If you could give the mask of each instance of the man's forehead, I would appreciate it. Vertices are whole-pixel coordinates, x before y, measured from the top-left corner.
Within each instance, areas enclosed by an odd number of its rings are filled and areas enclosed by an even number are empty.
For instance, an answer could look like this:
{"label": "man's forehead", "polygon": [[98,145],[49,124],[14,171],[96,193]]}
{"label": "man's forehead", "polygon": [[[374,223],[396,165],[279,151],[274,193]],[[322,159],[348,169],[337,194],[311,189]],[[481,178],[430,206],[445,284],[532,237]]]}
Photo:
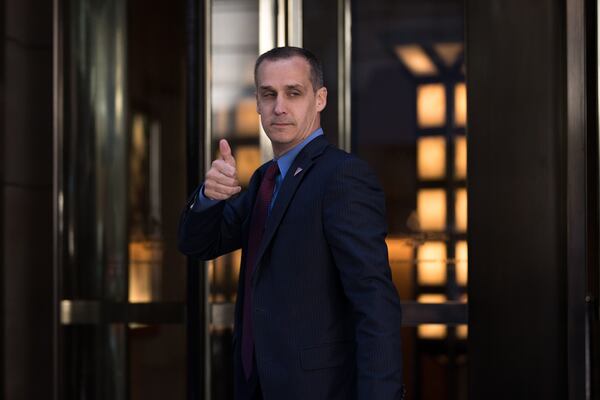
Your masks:
{"label": "man's forehead", "polygon": [[307,86],[306,85],[300,82],[290,81],[286,83],[279,85],[272,83],[267,80],[266,82],[260,84],[258,88],[260,90],[272,90],[276,88],[276,86],[280,86],[284,88],[289,90],[292,89],[303,89]]}
{"label": "man's forehead", "polygon": [[306,85],[306,81],[310,81],[310,64],[303,58],[298,56],[294,56],[289,58],[272,60],[264,60],[259,66],[257,73],[258,87],[270,86],[277,81],[277,84],[286,86],[293,85]]}

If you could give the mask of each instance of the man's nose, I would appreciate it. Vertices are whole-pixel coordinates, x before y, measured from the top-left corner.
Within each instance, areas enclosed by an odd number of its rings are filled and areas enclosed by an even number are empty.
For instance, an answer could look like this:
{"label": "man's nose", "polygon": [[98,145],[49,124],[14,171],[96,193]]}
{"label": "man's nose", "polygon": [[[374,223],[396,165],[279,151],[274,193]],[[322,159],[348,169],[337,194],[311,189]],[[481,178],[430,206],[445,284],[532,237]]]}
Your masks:
{"label": "man's nose", "polygon": [[286,111],[285,103],[283,97],[284,96],[277,96],[275,103],[275,107],[274,111],[276,115],[280,115],[285,113]]}

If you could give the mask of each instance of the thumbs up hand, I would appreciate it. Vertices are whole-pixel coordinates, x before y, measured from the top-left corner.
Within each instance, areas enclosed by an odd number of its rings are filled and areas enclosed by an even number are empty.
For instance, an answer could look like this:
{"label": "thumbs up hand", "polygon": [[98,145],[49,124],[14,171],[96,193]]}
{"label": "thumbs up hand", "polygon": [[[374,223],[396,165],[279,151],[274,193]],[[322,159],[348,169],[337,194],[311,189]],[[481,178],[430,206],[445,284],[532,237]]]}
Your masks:
{"label": "thumbs up hand", "polygon": [[225,200],[240,192],[241,188],[238,182],[235,157],[233,157],[232,152],[227,140],[223,139],[219,143],[220,157],[212,162],[211,168],[207,171],[204,184],[204,195],[210,199],[215,200]]}

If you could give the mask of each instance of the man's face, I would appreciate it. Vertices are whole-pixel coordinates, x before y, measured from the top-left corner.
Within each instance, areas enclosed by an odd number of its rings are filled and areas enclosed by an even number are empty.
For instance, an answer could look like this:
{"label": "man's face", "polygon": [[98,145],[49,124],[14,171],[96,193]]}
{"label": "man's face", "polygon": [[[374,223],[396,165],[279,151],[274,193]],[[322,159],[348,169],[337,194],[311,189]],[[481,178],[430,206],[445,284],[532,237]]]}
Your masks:
{"label": "man's face", "polygon": [[275,156],[280,156],[301,142],[320,126],[320,112],[325,108],[327,92],[325,87],[320,88],[315,92],[310,79],[310,64],[301,57],[291,57],[291,58],[272,61],[266,60],[261,63],[257,72],[257,111],[261,116],[261,123],[272,144]]}

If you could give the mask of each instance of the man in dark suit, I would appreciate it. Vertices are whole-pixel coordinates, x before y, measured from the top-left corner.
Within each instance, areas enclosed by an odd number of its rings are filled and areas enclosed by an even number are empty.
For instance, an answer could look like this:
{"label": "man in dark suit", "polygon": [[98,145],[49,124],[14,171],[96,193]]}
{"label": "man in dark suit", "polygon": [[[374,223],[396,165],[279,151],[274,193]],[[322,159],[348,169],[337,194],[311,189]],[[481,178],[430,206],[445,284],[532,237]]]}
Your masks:
{"label": "man in dark suit", "polygon": [[314,55],[303,49],[285,46],[260,55],[255,68],[257,107],[263,128],[271,141],[275,158],[262,166],[255,172],[246,191],[240,194],[235,161],[227,141],[220,141],[221,158],[214,161],[202,184],[190,199],[180,221],[179,246],[183,253],[206,261],[242,247],[242,261],[235,315],[234,346],[235,391],[237,399],[402,399],[403,395],[400,335],[401,316],[399,299],[391,280],[385,241],[386,229],[384,196],[375,176],[365,163],[329,144],[320,127],[320,113],[326,106],[327,90],[323,85],[322,68]]}

